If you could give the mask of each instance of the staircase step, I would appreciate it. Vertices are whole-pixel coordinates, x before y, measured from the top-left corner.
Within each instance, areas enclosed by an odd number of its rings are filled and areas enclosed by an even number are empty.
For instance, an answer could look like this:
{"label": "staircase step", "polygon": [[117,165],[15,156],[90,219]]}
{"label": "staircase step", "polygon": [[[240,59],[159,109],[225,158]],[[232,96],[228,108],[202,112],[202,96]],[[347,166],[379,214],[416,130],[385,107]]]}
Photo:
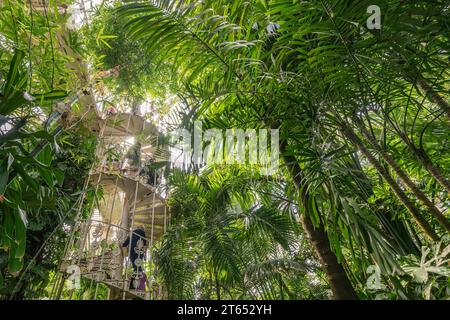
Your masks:
{"label": "staircase step", "polygon": [[[146,215],[159,214],[164,214],[166,210],[167,209],[163,206],[159,206],[161,207],[148,207],[143,209],[137,210],[134,211],[135,216],[136,215],[140,215],[144,214]],[[131,212],[133,213],[133,211]]]}

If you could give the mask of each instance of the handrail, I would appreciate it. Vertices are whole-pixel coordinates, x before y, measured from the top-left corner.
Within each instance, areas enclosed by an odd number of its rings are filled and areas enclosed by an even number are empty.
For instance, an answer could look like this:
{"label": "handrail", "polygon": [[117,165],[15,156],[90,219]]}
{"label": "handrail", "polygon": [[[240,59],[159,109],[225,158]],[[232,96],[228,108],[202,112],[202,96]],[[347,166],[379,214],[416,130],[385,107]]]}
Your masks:
{"label": "handrail", "polygon": [[[110,226],[115,227],[119,229],[121,229],[128,232],[129,230],[126,228],[104,221],[96,219],[90,219],[89,221],[102,223]],[[146,237],[144,237],[138,234],[133,231],[131,233],[136,235],[148,241],[150,241],[150,239]]]}

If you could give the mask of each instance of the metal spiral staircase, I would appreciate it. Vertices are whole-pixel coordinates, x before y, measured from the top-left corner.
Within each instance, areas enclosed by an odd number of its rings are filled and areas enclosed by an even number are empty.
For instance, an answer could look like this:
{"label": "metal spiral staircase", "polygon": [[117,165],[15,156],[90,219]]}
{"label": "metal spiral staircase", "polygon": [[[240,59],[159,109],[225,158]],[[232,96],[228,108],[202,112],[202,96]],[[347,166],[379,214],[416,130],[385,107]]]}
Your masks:
{"label": "metal spiral staircase", "polygon": [[[77,93],[76,100],[82,111],[82,117],[76,121],[88,122],[86,126],[98,136],[99,141],[96,152],[97,163],[93,165],[85,182],[85,188],[77,203],[77,217],[75,226],[68,228],[70,235],[59,269],[54,278],[50,299],[72,298],[75,288],[66,286],[71,273],[79,279],[83,278],[89,282],[89,299],[99,299],[99,286],[105,286],[109,289],[107,299],[115,300],[122,299],[164,299],[166,295],[164,287],[155,280],[156,271],[153,251],[155,244],[165,232],[170,220],[170,216],[163,197],[158,186],[158,171],[146,177],[141,174],[145,164],[153,157],[157,147],[158,129],[143,117],[136,114],[118,112],[102,114],[97,107],[95,84],[99,79],[93,79],[89,68],[80,55],[69,46],[66,40],[69,30],[63,24],[56,32],[57,48],[68,57],[67,67],[75,77],[73,88]],[[125,239],[132,236],[137,225],[145,230],[146,246],[139,245],[131,249],[131,240],[128,250],[134,250],[139,255],[135,263],[143,271],[133,272],[128,255],[124,256],[120,247]],[[125,157],[126,152],[130,145],[129,140],[142,135],[146,136],[140,147],[138,163],[131,164]],[[96,193],[101,195],[86,219],[82,215],[88,186],[93,186]],[[28,3],[38,13],[49,15],[55,7],[50,6],[48,1],[32,0]],[[68,7],[58,4],[57,8],[59,15],[67,15]],[[85,1],[79,3],[82,10],[82,19],[89,19],[84,7]],[[121,155],[121,159],[111,160],[111,150]],[[138,286],[145,273],[145,288]],[[63,109],[70,113],[71,104],[65,104]],[[139,289],[130,289],[130,284],[133,280]]]}
{"label": "metal spiral staircase", "polygon": [[[155,244],[161,237],[167,228],[170,218],[164,199],[160,194],[157,185],[158,172],[153,172],[153,181],[149,181],[149,177],[140,174],[146,161],[153,156],[150,151],[155,150],[156,143],[148,143],[141,146],[139,166],[131,165],[123,154],[129,145],[125,140],[140,134],[148,124],[141,116],[129,114],[116,114],[103,119],[96,119],[91,130],[98,133],[100,139],[98,149],[99,165],[92,169],[87,181],[103,194],[88,220],[80,220],[72,232],[65,256],[59,270],[61,275],[54,298],[59,299],[65,287],[64,283],[67,278],[69,269],[78,271],[77,275],[90,281],[90,297],[97,300],[99,284],[104,284],[109,288],[108,299],[164,299],[164,287],[155,282],[155,270],[153,250]],[[125,239],[132,234],[137,226],[141,226],[145,231],[146,247],[131,248],[131,240],[129,250],[136,250],[139,256],[136,264],[140,264],[142,271],[133,272],[128,257],[124,257],[120,248]],[[135,287],[144,275],[147,279],[145,289],[131,290],[130,283],[136,280]],[[108,159],[108,150],[112,149],[122,151],[122,159]]]}

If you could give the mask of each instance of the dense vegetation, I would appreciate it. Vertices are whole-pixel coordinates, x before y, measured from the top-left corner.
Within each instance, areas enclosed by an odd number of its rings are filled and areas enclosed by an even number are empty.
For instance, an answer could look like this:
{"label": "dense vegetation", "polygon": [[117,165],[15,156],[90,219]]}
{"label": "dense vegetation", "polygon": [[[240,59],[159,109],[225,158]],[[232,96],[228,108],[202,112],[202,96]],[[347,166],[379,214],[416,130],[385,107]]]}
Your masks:
{"label": "dense vegetation", "polygon": [[[71,33],[71,43],[90,64],[95,74],[115,69],[115,76],[98,82],[97,93],[105,104],[119,103],[133,110],[145,101],[152,101],[153,111],[166,118],[158,124],[167,131],[177,128],[193,129],[194,121],[201,121],[204,128],[280,129],[280,169],[275,175],[261,175],[259,165],[215,164],[200,168],[195,162],[181,168],[162,162],[172,217],[170,227],[157,247],[156,262],[159,280],[165,285],[169,298],[204,299],[447,299],[450,295],[450,213],[450,86],[449,82],[450,8],[446,1],[396,1],[254,0],[154,1],[105,1],[97,7],[89,23]],[[94,158],[95,140],[80,124],[63,131],[56,141],[42,123],[57,102],[72,95],[77,82],[67,71],[64,54],[55,48],[53,35],[64,21],[64,16],[31,14],[25,3],[6,0],[0,10],[1,78],[0,125],[9,121],[14,127],[0,135],[0,237],[2,245],[0,260],[1,297],[34,298],[46,296],[44,289],[63,251],[64,229],[72,225],[76,212],[71,211],[80,192],[88,194],[83,209],[87,215],[95,194],[82,183]],[[367,29],[368,7],[376,3],[381,9],[381,29]],[[50,142],[38,158],[26,156],[42,140]],[[44,241],[45,250],[38,250]]]}
{"label": "dense vegetation", "polygon": [[[1,80],[0,103],[0,124],[2,129],[0,139],[0,244],[0,297],[17,299],[46,297],[48,293],[46,288],[63,254],[68,236],[67,228],[73,226],[76,216],[89,214],[89,205],[93,200],[93,191],[83,185],[94,157],[96,138],[76,122],[72,127],[60,127],[51,120],[50,114],[55,115],[56,103],[71,101],[74,96],[71,77],[66,66],[67,57],[57,50],[54,29],[65,22],[66,18],[51,14],[47,17],[34,13],[31,17],[29,8],[24,3],[5,1],[0,10],[1,52],[0,76]],[[85,194],[83,205],[79,211],[80,192]]]}

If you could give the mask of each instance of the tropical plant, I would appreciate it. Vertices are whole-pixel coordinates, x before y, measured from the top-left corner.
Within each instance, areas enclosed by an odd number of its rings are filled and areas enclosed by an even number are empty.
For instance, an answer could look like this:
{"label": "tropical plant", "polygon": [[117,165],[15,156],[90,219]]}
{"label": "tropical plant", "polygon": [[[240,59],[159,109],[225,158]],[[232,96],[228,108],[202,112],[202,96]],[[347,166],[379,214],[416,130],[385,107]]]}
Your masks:
{"label": "tropical plant", "polygon": [[77,130],[77,125],[72,126],[73,132],[64,131],[64,124],[53,125],[54,120],[62,115],[56,108],[57,102],[72,108],[74,93],[70,93],[67,78],[66,57],[56,51],[56,33],[49,19],[50,14],[56,24],[65,20],[48,12],[44,15],[31,11],[26,3],[5,1],[0,4],[1,45],[0,86],[0,246],[0,297],[13,299],[38,298],[46,295],[45,288],[50,280],[50,274],[55,271],[65,247],[67,239],[67,228],[73,225],[75,217],[78,213],[75,207],[80,198],[78,193],[86,191],[86,211],[93,200],[92,190],[85,190],[84,177],[87,173],[93,160],[96,141],[92,134]]}
{"label": "tropical plant", "polygon": [[[170,176],[170,184],[172,223],[157,252],[157,273],[164,282],[171,298],[210,299],[253,299],[257,298],[274,299],[325,298],[329,295],[321,278],[322,274],[314,257],[305,247],[303,240],[299,235],[293,207],[287,200],[272,197],[270,188],[258,173],[235,167],[225,169],[211,167],[200,175],[191,174],[175,169]],[[297,281],[302,282],[303,292],[295,289],[298,285]],[[274,181],[272,190],[282,187]]]}
{"label": "tropical plant", "polygon": [[[341,1],[330,3],[326,1],[234,1],[230,4],[220,1],[189,2],[163,1],[144,2],[134,1],[117,9],[118,16],[126,19],[130,37],[141,42],[151,60],[169,62],[178,77],[178,90],[183,98],[188,100],[194,119],[201,119],[211,126],[220,128],[238,126],[246,128],[272,127],[280,129],[281,149],[287,170],[297,190],[303,229],[308,235],[324,267],[336,298],[356,298],[352,286],[364,283],[366,267],[376,261],[386,275],[401,271],[395,258],[397,254],[418,254],[417,247],[429,240],[448,239],[449,221],[441,206],[447,201],[445,166],[426,152],[424,141],[433,141],[433,135],[426,133],[433,128],[446,131],[446,101],[447,55],[445,36],[448,26],[445,20],[448,10],[444,3],[413,2],[406,5],[397,1],[386,1],[380,4],[385,20],[382,33],[364,28],[370,1]],[[378,199],[380,186],[394,191]],[[397,155],[401,152],[410,154],[408,165]],[[427,184],[430,178],[421,174],[421,169],[429,172],[435,184]],[[449,150],[440,149],[446,159]]]}
{"label": "tropical plant", "polygon": [[[181,168],[169,163],[166,151],[170,144],[161,137],[154,161],[147,169],[165,169],[166,192],[172,216],[171,224],[157,248],[154,276],[163,282],[170,298],[308,299],[312,298],[359,299],[448,299],[448,248],[450,228],[450,168],[449,5],[444,1],[420,1],[378,0],[381,16],[380,30],[367,27],[372,1],[280,0],[151,0],[104,1],[80,29],[67,32],[64,42],[86,59],[96,83],[92,85],[105,104],[120,105],[136,113],[144,106],[162,114],[173,109],[159,126],[168,131],[178,128],[192,130],[196,120],[206,129],[279,129],[280,168],[275,175],[261,175],[263,165],[209,164],[202,168],[193,158]],[[87,191],[85,208],[87,214],[96,195],[80,185],[93,158],[95,139],[85,132],[82,125],[72,127],[57,141],[45,121],[52,113],[55,103],[71,97],[79,90],[79,79],[66,68],[73,62],[64,50],[57,50],[57,34],[67,18],[54,10],[38,14],[25,3],[6,0],[0,8],[1,84],[0,109],[0,228],[3,249],[0,274],[6,275],[4,296],[27,297],[24,274],[31,276],[37,287],[44,288],[47,282],[36,279],[44,264],[47,277],[60,255],[59,244],[65,239],[59,224],[49,218],[56,211],[60,216],[76,202],[76,195]],[[51,242],[56,248],[41,255],[30,233],[42,241],[52,229],[58,231]],[[140,163],[138,151],[145,137],[140,137],[127,157]],[[382,287],[373,291],[367,284],[378,269]],[[21,271],[27,261],[35,261],[32,273]],[[74,217],[72,213],[57,221],[71,225]],[[71,154],[70,159],[61,159],[61,154]],[[109,156],[119,157],[113,149]],[[71,177],[61,175],[67,170]]]}

